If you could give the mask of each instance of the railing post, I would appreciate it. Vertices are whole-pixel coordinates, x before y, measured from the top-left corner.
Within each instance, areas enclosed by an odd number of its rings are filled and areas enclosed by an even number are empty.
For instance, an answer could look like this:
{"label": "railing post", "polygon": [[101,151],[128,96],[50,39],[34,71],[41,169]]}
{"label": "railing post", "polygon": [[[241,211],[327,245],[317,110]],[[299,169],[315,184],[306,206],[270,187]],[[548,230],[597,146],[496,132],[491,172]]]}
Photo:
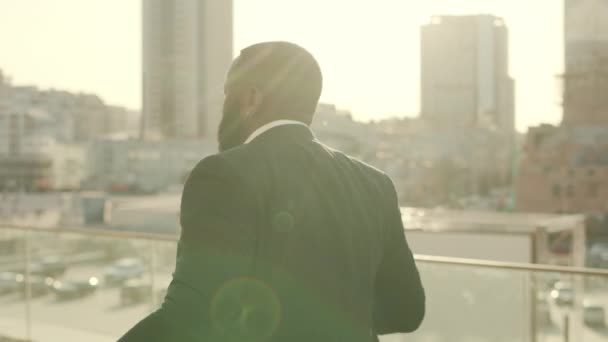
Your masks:
{"label": "railing post", "polygon": [[155,293],[156,285],[156,280],[155,273],[157,266],[157,241],[149,241],[152,245],[150,249],[152,253],[150,260],[150,271],[151,291],[152,301],[151,299],[152,307],[152,312],[156,309],[158,305],[157,300]]}
{"label": "railing post", "polygon": [[569,316],[567,313],[564,317],[563,328],[563,334],[564,342],[569,342],[570,340],[570,323]]}
{"label": "railing post", "polygon": [[534,342],[539,340],[538,335],[539,335],[538,322],[539,307],[538,305],[537,294],[539,290],[539,280],[537,276],[532,272],[526,272],[528,276],[528,280],[530,288],[531,309],[531,313],[530,317],[531,321],[530,337],[530,341]]}
{"label": "railing post", "polygon": [[25,263],[24,267],[25,299],[25,313],[26,337],[28,341],[32,341],[31,328],[31,271],[30,267],[31,263],[31,252],[30,237],[29,230],[25,230],[24,235],[24,251]]}

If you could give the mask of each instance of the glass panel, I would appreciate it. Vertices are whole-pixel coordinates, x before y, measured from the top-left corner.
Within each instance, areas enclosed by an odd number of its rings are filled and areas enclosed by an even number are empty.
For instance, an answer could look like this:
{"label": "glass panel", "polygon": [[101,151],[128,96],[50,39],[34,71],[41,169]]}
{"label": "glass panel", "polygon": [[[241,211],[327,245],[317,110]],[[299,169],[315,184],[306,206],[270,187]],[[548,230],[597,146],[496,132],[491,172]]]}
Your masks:
{"label": "glass panel", "polygon": [[500,336],[500,341],[527,341],[530,336],[530,280],[528,274],[489,269],[481,269],[459,266],[432,264],[420,264],[419,267],[427,295],[427,315],[421,329],[407,338],[408,341],[472,341],[486,341],[491,337]]}
{"label": "glass panel", "polygon": [[172,242],[167,242],[159,241],[153,243],[154,249],[153,254],[154,284],[153,288],[154,292],[153,300],[153,304],[155,308],[160,306],[164,299],[175,268],[176,256],[176,243]]}
{"label": "glass panel", "polygon": [[458,342],[495,341],[526,341],[545,342],[558,341],[605,341],[608,337],[608,331],[605,310],[608,310],[608,277],[576,276],[567,274],[496,269],[444,264],[418,263],[427,296],[427,315],[420,329],[413,334],[384,336],[382,342],[418,341],[423,342],[451,341]]}
{"label": "glass panel", "polygon": [[[0,240],[3,244],[0,271],[23,275],[27,265],[30,272],[29,282],[23,277],[0,297],[0,337],[27,338],[29,323],[32,340],[49,340],[49,336],[63,340],[113,341],[162,303],[175,264],[176,242],[114,237],[102,237],[92,234],[83,234],[0,229]],[[604,341],[608,336],[605,311],[608,307],[608,277],[575,275],[558,273],[524,271],[424,262],[418,262],[427,295],[427,316],[419,331],[408,335],[382,336],[384,342],[418,341],[422,342],[531,341],[539,342],[566,341]],[[30,283],[29,291],[24,290],[24,283]],[[28,308],[32,319],[28,321]]]}
{"label": "glass panel", "polygon": [[0,342],[5,338],[23,339],[27,338],[27,314],[26,301],[24,300],[25,292],[24,281],[25,255],[24,251],[26,234],[24,232],[4,230],[0,228]]}
{"label": "glass panel", "polygon": [[171,273],[165,271],[167,262],[165,255],[175,253],[174,244],[162,243],[148,240],[111,238],[71,234],[41,233],[32,233],[31,246],[32,255],[36,255],[32,268],[46,280],[47,287],[31,299],[32,323],[32,338],[45,341],[49,336],[57,335],[86,341],[113,341],[154,309],[159,301],[157,298],[161,295],[160,284],[167,283]]}

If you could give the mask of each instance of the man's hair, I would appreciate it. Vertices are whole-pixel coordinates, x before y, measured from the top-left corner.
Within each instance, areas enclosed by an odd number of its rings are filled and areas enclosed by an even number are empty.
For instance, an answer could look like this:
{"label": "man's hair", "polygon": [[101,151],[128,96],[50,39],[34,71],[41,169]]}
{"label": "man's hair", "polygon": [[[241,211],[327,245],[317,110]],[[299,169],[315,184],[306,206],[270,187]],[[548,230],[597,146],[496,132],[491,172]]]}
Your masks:
{"label": "man's hair", "polygon": [[273,112],[268,115],[275,115],[274,119],[293,119],[310,124],[316,110],[322,89],[322,73],[319,65],[311,53],[296,44],[285,42],[263,42],[243,49],[234,67],[236,73],[235,77],[237,83],[254,85],[262,90],[265,96],[264,109]]}

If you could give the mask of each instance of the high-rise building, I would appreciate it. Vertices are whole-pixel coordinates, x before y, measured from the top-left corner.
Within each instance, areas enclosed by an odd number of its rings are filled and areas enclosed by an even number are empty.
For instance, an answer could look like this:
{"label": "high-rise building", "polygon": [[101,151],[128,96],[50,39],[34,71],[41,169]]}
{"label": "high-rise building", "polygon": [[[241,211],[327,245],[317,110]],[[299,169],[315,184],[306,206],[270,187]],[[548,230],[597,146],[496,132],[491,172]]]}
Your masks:
{"label": "high-rise building", "polygon": [[142,138],[147,139],[172,138],[183,139],[207,138],[215,134],[221,115],[224,77],[233,57],[233,25],[232,0],[143,0],[143,95]]}
{"label": "high-rise building", "polygon": [[467,126],[493,127],[508,134],[513,134],[515,130],[514,101],[514,83],[508,72],[508,31],[503,19],[489,15],[476,15],[474,16],[437,16],[432,18],[429,24],[423,26],[421,30],[421,116],[428,121],[452,125],[460,123]]}
{"label": "high-rise building", "polygon": [[608,211],[608,189],[605,185],[608,181],[608,96],[608,20],[608,0],[565,0],[564,36],[565,70],[563,77],[563,117],[561,126],[542,125],[538,127],[530,128],[525,141],[520,163],[516,185],[517,193],[517,209],[525,211],[547,211],[565,213],[583,213],[602,214]]}
{"label": "high-rise building", "polygon": [[604,95],[608,94],[608,19],[608,0],[565,0],[564,34],[565,40],[565,64],[563,104],[563,123],[568,126],[608,124],[608,97]]}

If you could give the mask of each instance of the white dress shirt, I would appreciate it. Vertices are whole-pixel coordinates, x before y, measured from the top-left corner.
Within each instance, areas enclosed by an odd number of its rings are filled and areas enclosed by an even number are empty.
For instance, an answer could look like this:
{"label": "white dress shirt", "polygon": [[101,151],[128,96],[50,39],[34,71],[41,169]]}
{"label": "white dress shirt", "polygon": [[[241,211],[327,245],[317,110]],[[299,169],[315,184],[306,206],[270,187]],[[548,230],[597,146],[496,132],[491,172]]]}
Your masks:
{"label": "white dress shirt", "polygon": [[277,120],[268,123],[262,126],[257,129],[246,139],[245,144],[249,143],[257,137],[262,134],[271,129],[279,126],[290,125],[300,125],[308,127],[309,126],[304,123],[299,121],[291,120]]}

